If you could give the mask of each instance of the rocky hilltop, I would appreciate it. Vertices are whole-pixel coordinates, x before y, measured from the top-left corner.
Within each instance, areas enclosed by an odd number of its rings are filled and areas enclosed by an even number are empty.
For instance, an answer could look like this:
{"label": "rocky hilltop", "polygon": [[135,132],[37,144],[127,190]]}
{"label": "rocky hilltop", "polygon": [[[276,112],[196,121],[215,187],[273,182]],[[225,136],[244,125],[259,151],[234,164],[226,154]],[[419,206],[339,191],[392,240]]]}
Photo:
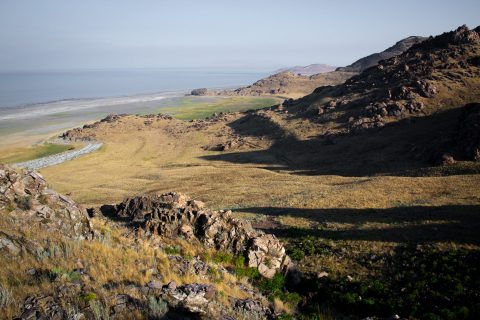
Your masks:
{"label": "rocky hilltop", "polygon": [[340,67],[336,69],[337,71],[354,72],[360,72],[377,65],[381,60],[385,60],[401,54],[410,48],[410,47],[427,39],[426,37],[411,36],[397,42],[396,44],[379,53],[374,53],[368,56],[362,58],[345,67]]}
{"label": "rocky hilltop", "polygon": [[251,85],[233,90],[227,90],[219,91],[204,89],[197,89],[192,91],[192,95],[204,95],[241,96],[255,96],[276,95],[288,97],[298,98],[310,93],[316,88],[320,86],[336,85],[342,83],[356,73],[338,71],[322,73],[309,76],[288,71],[281,72],[259,80]]}

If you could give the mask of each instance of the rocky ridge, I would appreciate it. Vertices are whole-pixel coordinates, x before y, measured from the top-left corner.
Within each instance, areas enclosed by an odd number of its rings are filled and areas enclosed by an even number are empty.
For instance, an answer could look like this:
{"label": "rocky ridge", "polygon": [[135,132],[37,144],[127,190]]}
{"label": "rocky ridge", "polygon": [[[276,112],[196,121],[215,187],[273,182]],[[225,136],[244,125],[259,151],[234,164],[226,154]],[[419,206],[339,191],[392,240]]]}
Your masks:
{"label": "rocky ridge", "polygon": [[[480,48],[479,34],[463,25],[456,30],[431,38],[415,45],[402,54],[381,62],[375,68],[371,68],[348,80],[342,85],[334,87],[319,87],[310,95],[296,101],[288,101],[287,106],[292,107],[298,106],[302,111],[323,118],[328,118],[328,114],[334,113],[340,110],[345,112],[347,121],[339,125],[350,131],[383,127],[386,123],[417,114],[422,115],[427,115],[433,112],[446,103],[457,103],[461,105],[469,102],[473,102],[480,98],[474,89],[478,84],[480,69],[477,61]],[[330,100],[326,103],[317,103],[325,98]]]}
{"label": "rocky ridge", "polygon": [[290,258],[286,255],[284,247],[274,235],[262,233],[253,229],[250,223],[233,217],[231,211],[213,211],[206,209],[201,201],[189,199],[185,195],[177,193],[168,193],[160,195],[150,195],[127,198],[120,204],[102,208],[108,214],[112,214],[137,224],[149,234],[156,234],[167,237],[182,237],[188,240],[197,239],[206,246],[220,250],[231,252],[236,255],[245,256],[248,267],[257,268],[260,274],[267,278],[272,278],[278,271],[298,278],[297,272]]}
{"label": "rocky ridge", "polygon": [[379,53],[374,53],[370,55],[360,59],[349,65],[345,67],[340,67],[335,70],[339,71],[356,72],[361,72],[369,68],[377,65],[381,60],[385,60],[401,54],[407,50],[415,44],[420,43],[428,38],[425,37],[411,36],[397,42],[396,44]]}
{"label": "rocky ridge", "polygon": [[316,88],[320,86],[335,85],[340,84],[357,73],[347,72],[335,71],[311,75],[304,75],[288,71],[284,71],[259,80],[251,85],[233,90],[224,90],[196,89],[192,91],[191,95],[209,95],[232,96],[262,96],[275,95],[299,97],[310,93]]}

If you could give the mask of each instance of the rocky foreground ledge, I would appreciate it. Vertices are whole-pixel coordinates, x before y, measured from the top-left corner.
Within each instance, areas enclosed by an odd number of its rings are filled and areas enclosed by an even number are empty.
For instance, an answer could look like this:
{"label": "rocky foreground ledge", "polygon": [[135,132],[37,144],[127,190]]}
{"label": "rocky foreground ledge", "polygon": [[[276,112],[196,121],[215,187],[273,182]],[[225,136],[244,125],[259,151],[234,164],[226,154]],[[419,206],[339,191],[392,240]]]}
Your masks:
{"label": "rocky foreground ledge", "polygon": [[[3,306],[10,308],[7,314],[0,308],[0,317],[20,319],[97,319],[101,318],[118,319],[132,318],[157,319],[276,319],[283,311],[276,311],[271,302],[252,284],[236,278],[233,271],[201,256],[188,257],[167,251],[170,241],[181,241],[210,252],[230,254],[244,262],[243,268],[256,271],[267,281],[282,274],[289,283],[299,282],[300,275],[277,237],[253,229],[250,223],[233,217],[231,211],[213,211],[205,208],[203,203],[178,193],[145,195],[128,198],[118,204],[85,209],[68,197],[49,189],[43,177],[34,171],[17,171],[0,163],[0,252],[4,267],[0,272],[0,290],[5,299]],[[117,235],[114,242],[105,232],[111,233],[113,229],[122,230],[131,230]],[[137,259],[129,261],[127,253],[139,254]]]}

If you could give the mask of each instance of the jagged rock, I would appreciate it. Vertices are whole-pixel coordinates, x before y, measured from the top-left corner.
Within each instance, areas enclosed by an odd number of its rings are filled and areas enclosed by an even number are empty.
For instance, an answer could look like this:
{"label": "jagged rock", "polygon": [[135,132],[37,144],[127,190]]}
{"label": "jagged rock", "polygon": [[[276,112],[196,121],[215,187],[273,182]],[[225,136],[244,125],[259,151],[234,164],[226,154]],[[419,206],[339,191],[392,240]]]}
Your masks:
{"label": "jagged rock", "polygon": [[417,89],[421,95],[427,98],[431,98],[432,97],[437,93],[437,89],[434,85],[429,82],[425,80],[417,80],[415,83]]}
{"label": "jagged rock", "polygon": [[233,306],[235,311],[239,312],[247,317],[253,319],[257,319],[260,315],[260,317],[264,317],[271,318],[272,316],[271,310],[262,305],[260,301],[248,298],[246,299],[239,299],[235,301]]}
{"label": "jagged rock", "polygon": [[10,253],[14,255],[19,255],[22,250],[22,244],[18,240],[13,237],[12,236],[0,231],[0,251],[2,250],[6,250]]}
{"label": "jagged rock", "polygon": [[196,96],[204,96],[209,94],[209,90],[206,88],[200,88],[192,90],[190,94]]}
{"label": "jagged rock", "polygon": [[42,176],[34,171],[18,172],[4,165],[0,165],[0,210],[6,210],[10,212],[9,214],[22,221],[17,222],[26,226],[36,224],[48,231],[56,230],[65,236],[76,239],[88,239],[92,237],[92,227],[86,211],[74,203],[72,199],[47,188],[46,182]]}
{"label": "jagged rock", "polygon": [[[212,211],[204,208],[203,202],[189,199],[184,195],[177,193],[167,193],[160,195],[148,195],[128,198],[118,205],[114,206],[117,215],[138,224],[148,232],[168,237],[182,236],[187,239],[197,239],[204,244],[219,250],[227,250],[237,255],[242,255],[246,257],[249,266],[256,267],[263,276],[271,278],[277,272],[287,273],[294,269],[293,264],[286,254],[283,246],[274,235],[263,234],[253,229],[250,223],[233,217],[231,211]],[[194,266],[197,272],[206,269]],[[185,265],[185,270],[191,268]]]}
{"label": "jagged rock", "polygon": [[41,320],[46,319],[59,320],[66,319],[68,315],[67,314],[59,302],[55,297],[51,296],[45,296],[41,297],[27,297],[23,304],[22,309],[21,315],[15,319],[28,320]]}
{"label": "jagged rock", "polygon": [[171,285],[164,286],[163,291],[162,298],[168,302],[169,306],[179,309],[184,309],[192,313],[196,313],[205,314],[209,312],[209,305],[215,296],[216,292],[214,287],[212,285],[193,283],[181,286],[169,286]]}
{"label": "jagged rock", "polygon": [[450,165],[455,163],[456,162],[453,157],[453,156],[447,154],[443,154],[445,155],[442,155],[442,165]]}

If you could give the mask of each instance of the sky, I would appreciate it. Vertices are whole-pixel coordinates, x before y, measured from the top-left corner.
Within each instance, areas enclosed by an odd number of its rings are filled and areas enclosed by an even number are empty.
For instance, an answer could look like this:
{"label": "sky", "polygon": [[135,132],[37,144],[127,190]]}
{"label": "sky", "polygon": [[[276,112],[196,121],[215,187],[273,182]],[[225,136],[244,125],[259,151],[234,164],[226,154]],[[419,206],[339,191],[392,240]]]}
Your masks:
{"label": "sky", "polygon": [[336,66],[343,66],[371,53],[381,51],[403,38],[413,35],[429,36],[452,30],[463,24],[473,27],[480,25],[480,0],[395,0],[342,0],[332,1],[310,0],[170,0],[88,0],[76,1],[54,0],[0,0],[0,71],[23,70],[57,70],[135,68],[222,68],[262,70],[288,66],[324,63]]}

